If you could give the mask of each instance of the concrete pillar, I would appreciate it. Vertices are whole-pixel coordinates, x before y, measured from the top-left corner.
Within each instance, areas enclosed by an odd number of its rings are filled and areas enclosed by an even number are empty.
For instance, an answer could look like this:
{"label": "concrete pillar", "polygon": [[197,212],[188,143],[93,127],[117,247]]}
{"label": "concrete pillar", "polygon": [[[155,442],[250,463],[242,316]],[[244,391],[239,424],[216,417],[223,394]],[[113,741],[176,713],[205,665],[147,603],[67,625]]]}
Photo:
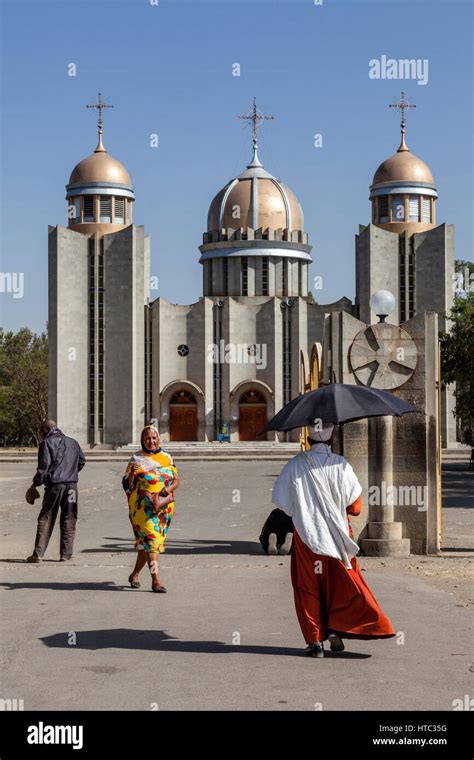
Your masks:
{"label": "concrete pillar", "polygon": [[369,507],[369,521],[367,527],[367,538],[361,540],[361,547],[364,554],[370,556],[410,556],[410,539],[403,538],[403,523],[394,521],[393,486],[393,416],[387,416],[376,418],[376,443],[375,466],[375,478],[379,496],[378,503]]}

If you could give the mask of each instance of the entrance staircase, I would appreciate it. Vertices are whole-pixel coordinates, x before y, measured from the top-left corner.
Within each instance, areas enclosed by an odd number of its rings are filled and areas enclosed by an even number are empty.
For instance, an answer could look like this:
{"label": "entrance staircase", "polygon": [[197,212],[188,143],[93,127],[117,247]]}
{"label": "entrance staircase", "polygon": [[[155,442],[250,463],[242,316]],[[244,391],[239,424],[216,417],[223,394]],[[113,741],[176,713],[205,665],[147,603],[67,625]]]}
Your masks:
{"label": "entrance staircase", "polygon": [[[222,461],[234,459],[251,461],[255,459],[287,461],[300,451],[300,443],[281,443],[273,441],[267,442],[242,441],[233,443],[226,442],[220,443],[214,442],[163,442],[162,446],[164,450],[180,461],[194,460],[207,461],[218,459]],[[130,444],[119,447],[115,450],[116,455],[123,454],[129,456],[140,448],[139,444]]]}

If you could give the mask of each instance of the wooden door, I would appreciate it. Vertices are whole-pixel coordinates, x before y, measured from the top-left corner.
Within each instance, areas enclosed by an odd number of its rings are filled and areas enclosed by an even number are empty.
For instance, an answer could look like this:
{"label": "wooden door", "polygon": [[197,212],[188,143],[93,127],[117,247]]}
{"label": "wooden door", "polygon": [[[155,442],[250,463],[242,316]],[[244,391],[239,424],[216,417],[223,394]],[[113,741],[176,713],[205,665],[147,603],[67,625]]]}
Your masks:
{"label": "wooden door", "polygon": [[263,428],[267,421],[267,409],[266,404],[241,404],[239,407],[239,439],[243,441],[256,440],[265,440],[265,436],[259,437],[256,436]]}
{"label": "wooden door", "polygon": [[186,405],[170,405],[170,441],[197,441],[197,410],[196,406]]}

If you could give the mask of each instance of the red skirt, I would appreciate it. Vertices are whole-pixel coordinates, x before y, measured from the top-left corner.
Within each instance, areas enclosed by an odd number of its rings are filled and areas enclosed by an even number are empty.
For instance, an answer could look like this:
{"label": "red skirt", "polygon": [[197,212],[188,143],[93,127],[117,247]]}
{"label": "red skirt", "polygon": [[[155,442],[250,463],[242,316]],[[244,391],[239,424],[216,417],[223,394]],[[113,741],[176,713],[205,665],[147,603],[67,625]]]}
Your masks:
{"label": "red skirt", "polygon": [[295,529],[294,534],[291,561],[291,575],[297,616],[305,640],[307,644],[325,640],[329,631],[335,631],[345,638],[369,639],[394,637],[396,633],[387,617],[383,613],[360,571],[355,556],[351,561],[352,569],[348,571],[342,561],[336,558],[315,554],[301,539]]}

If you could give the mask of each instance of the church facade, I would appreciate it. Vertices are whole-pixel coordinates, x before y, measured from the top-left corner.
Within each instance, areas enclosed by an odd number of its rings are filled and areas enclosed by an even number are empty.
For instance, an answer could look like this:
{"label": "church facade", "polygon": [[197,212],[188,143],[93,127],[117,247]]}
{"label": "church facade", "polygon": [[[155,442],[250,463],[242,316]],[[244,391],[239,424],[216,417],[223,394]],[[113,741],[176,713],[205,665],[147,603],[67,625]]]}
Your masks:
{"label": "church facade", "polygon": [[316,304],[308,290],[308,268],[312,258],[301,205],[293,192],[262,166],[256,138],[257,110],[254,102],[253,152],[248,166],[221,189],[210,203],[205,230],[199,247],[203,276],[202,296],[193,304],[177,306],[160,297],[150,303],[150,242],[143,227],[133,225],[134,188],[126,168],[108,154],[102,143],[102,121],[99,117],[99,141],[94,153],[77,164],[66,187],[68,226],[49,227],[50,415],[85,446],[114,446],[137,442],[144,422],[156,418],[163,441],[212,441],[223,435],[233,441],[254,440],[267,420],[301,391],[301,356],[309,357],[313,343],[322,343],[328,315],[342,311],[369,323],[376,320],[369,307],[370,296],[381,287],[391,290],[397,307],[388,320],[399,324],[424,311],[436,311],[444,321],[451,305],[454,244],[452,227],[435,223],[436,190],[430,169],[407,149],[402,121],[402,142],[397,152],[377,169],[370,189],[372,208],[371,223],[360,228],[356,241],[356,303],[345,297],[332,304]]}

